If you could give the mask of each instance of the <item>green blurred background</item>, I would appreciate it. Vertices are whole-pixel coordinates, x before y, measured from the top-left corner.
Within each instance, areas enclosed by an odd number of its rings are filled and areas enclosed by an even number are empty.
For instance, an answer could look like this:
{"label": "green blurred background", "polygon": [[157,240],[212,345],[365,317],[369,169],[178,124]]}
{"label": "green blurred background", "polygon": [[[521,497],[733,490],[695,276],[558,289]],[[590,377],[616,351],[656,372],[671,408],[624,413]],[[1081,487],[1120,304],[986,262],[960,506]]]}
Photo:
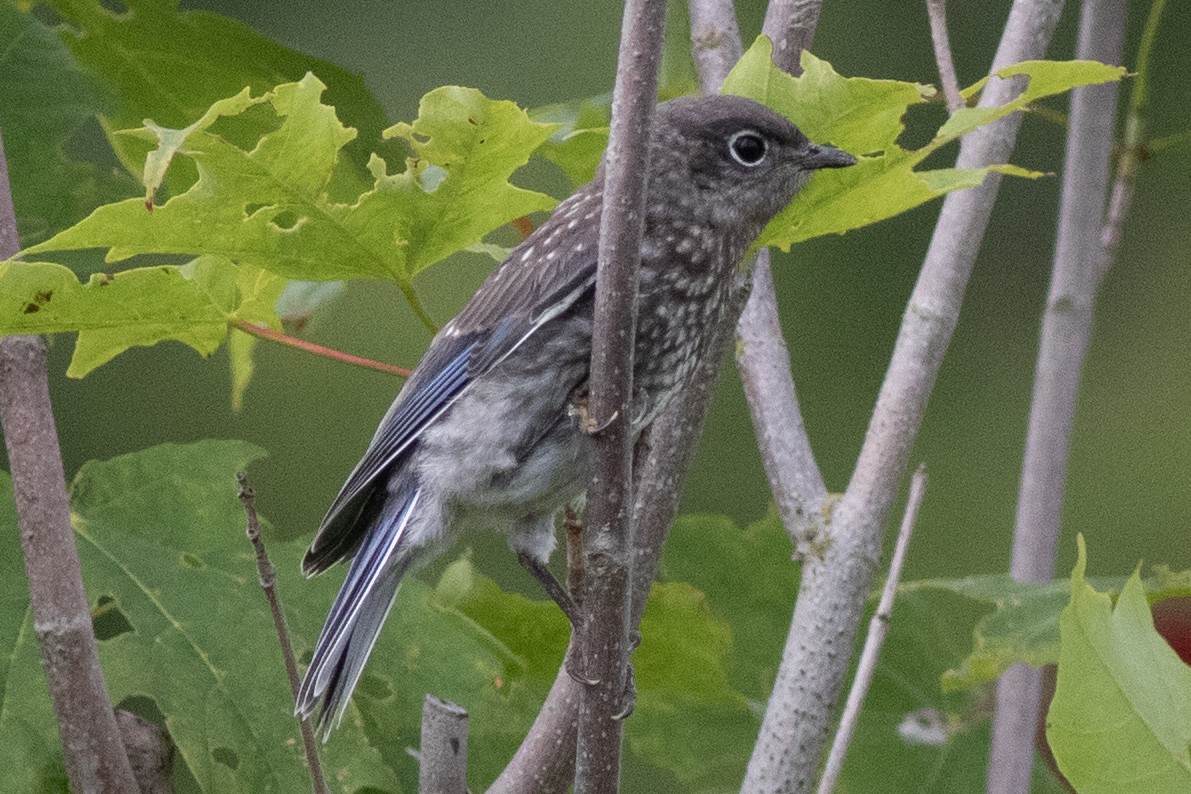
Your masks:
{"label": "green blurred background", "polygon": [[[1103,285],[1075,430],[1059,573],[1070,568],[1076,531],[1087,535],[1094,573],[1126,572],[1140,560],[1191,567],[1191,305],[1191,143],[1164,152],[1144,166],[1119,260]],[[104,458],[171,440],[242,437],[272,453],[253,473],[261,508],[285,536],[310,534],[399,386],[397,380],[264,343],[258,347],[258,369],[241,414],[231,412],[226,355],[204,360],[176,343],[132,351],[79,382],[64,377],[72,345],[59,338],[52,347],[53,393],[68,474],[90,458]],[[1048,283],[1059,181],[1051,177],[1037,182],[1006,180],[913,458],[929,464],[931,481],[908,564],[908,578],[1002,571],[1007,565],[1040,318]],[[613,80],[621,7],[619,3],[368,1],[335,5],[307,0],[284,4],[210,0],[183,6],[218,10],[291,47],[363,73],[393,121],[413,119],[420,95],[441,84],[462,84],[531,107],[608,92]],[[939,205],[935,203],[862,232],[807,243],[775,261],[775,276],[806,424],[830,489],[845,488]],[[813,48],[844,74],[936,82],[924,3],[827,2]],[[730,365],[683,502],[686,510],[727,514],[743,524],[765,513],[770,499],[736,373]],[[306,338],[354,353],[410,366],[423,352],[429,337],[392,285],[355,283],[305,328]],[[1191,63],[1183,43],[1191,27],[1191,6],[1172,2],[1166,10],[1153,64],[1150,130],[1158,137],[1191,129]],[[962,84],[980,78],[991,59],[1009,3],[966,0],[949,4],[949,24]],[[461,256],[425,272],[416,286],[436,320],[446,322],[492,267],[482,256]],[[1062,162],[1064,129],[1037,116],[1028,117],[1013,162],[1055,172]],[[476,564],[507,585],[527,586],[496,541],[480,541]],[[1072,58],[1079,5],[1069,2],[1050,57]],[[521,180],[560,196],[567,189],[559,175],[540,165]],[[759,32],[764,4],[737,3],[746,42]],[[1132,65],[1148,5],[1134,4],[1125,61]]]}

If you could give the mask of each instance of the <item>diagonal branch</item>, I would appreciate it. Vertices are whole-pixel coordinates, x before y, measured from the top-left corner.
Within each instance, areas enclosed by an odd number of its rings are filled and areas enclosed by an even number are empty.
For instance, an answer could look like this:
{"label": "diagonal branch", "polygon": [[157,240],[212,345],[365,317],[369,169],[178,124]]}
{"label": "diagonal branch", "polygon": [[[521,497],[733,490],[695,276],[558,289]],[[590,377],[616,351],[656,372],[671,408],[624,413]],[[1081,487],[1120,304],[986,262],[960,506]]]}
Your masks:
{"label": "diagonal branch", "polygon": [[595,682],[586,685],[580,699],[575,780],[575,794],[599,794],[618,791],[630,630],[631,580],[634,555],[632,501],[632,380],[641,242],[644,230],[646,177],[649,163],[649,138],[656,104],[666,0],[629,0],[625,4],[605,166],[595,297],[589,403],[590,418],[601,428],[595,437],[594,462],[583,538],[585,622],[581,632],[583,674]]}
{"label": "diagonal branch", "polygon": [[[1072,94],[1059,213],[1057,243],[1047,304],[1043,319],[1019,493],[1010,573],[1017,581],[1044,582],[1053,578],[1059,538],[1071,436],[1084,359],[1091,339],[1094,301],[1100,278],[1105,199],[1107,194],[1116,115],[1117,83],[1077,88]],[[989,793],[1006,794],[1028,790],[1033,766],[1035,736],[1042,695],[1042,671],[1022,664],[1011,667],[999,681],[987,780]],[[1126,20],[1125,0],[1084,0],[1076,58],[1120,64]]]}
{"label": "diagonal branch", "polygon": [[[0,340],[0,414],[11,470],[23,554],[37,635],[72,790],[82,792],[100,791],[131,794],[138,789],[123,743],[100,665],[78,554],[74,542],[65,477],[49,393],[44,340],[36,336],[13,336]],[[3,145],[0,139],[0,260],[12,257],[20,249]]]}
{"label": "diagonal branch", "polygon": [[[999,177],[993,174],[980,187],[950,194],[945,200],[919,278],[912,295],[857,465],[846,493],[833,509],[830,541],[822,558],[808,558],[804,564],[800,592],[779,671],[743,786],[743,792],[808,792],[816,778],[832,716],[841,691],[863,608],[880,554],[883,525],[908,467],[911,448],[957,320],[961,303],[999,186]],[[991,70],[1044,56],[1062,7],[1062,0],[1018,0],[1013,5]],[[961,144],[957,167],[972,168],[1008,160],[1022,117],[1017,113],[966,136]],[[993,80],[980,98],[981,106],[1001,105],[1020,90],[1014,81]]]}

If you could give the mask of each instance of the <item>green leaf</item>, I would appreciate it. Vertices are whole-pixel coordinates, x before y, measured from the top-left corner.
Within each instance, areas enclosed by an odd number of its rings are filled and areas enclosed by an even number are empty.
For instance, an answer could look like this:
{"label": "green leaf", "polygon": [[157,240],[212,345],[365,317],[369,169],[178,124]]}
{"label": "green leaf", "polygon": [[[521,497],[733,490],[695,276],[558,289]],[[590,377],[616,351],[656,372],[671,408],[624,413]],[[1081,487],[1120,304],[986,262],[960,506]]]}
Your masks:
{"label": "green leaf", "polygon": [[279,328],[279,320],[271,307],[285,284],[279,277],[249,268],[238,268],[222,257],[205,255],[184,266],[158,266],[125,270],[113,275],[95,274],[83,285],[70,270],[57,264],[15,261],[0,262],[0,333],[46,334],[64,332],[79,332],[76,348],[67,375],[80,378],[132,346],[150,346],[165,340],[181,341],[205,356],[215,351],[227,335],[229,322],[235,318]]}
{"label": "green leaf", "polygon": [[[280,83],[298,80],[311,71],[329,86],[328,99],[347,123],[361,132],[361,138],[345,145],[352,171],[336,174],[348,184],[361,182],[368,156],[386,123],[383,108],[367,88],[362,76],[320,59],[293,51],[228,17],[204,11],[179,11],[177,0],[126,0],[126,13],[114,12],[97,0],[49,0],[45,3],[64,21],[60,37],[81,65],[99,78],[118,102],[103,117],[108,132],[140,126],[147,117],[166,127],[183,127],[203,114],[211,104],[248,86],[258,95]],[[138,140],[108,135],[119,156],[132,173],[140,175],[146,149]],[[249,116],[239,118],[226,130],[238,142],[250,142],[264,133],[267,120]]]}
{"label": "green leaf", "polygon": [[[439,88],[423,97],[420,116],[412,125],[398,124],[385,134],[407,139],[414,153],[402,173],[388,175],[384,161],[374,155],[369,164],[375,185],[349,204],[332,202],[325,193],[339,149],[356,134],[336,120],[334,109],[320,101],[324,85],[310,74],[298,83],[284,84],[255,101],[243,94],[218,105],[196,124],[180,132],[151,127],[134,133],[159,140],[161,161],[183,155],[197,164],[200,178],[190,190],[148,213],[139,199],[103,206],[80,224],[25,253],[95,247],[108,248],[107,261],[118,261],[137,254],[216,254],[291,278],[318,281],[371,277],[394,279],[414,302],[410,282],[414,274],[445,257],[480,241],[486,233],[521,215],[553,206],[550,197],[511,186],[507,178],[551,132],[551,127],[534,123],[511,102],[489,100],[473,89]],[[214,116],[267,103],[279,121],[248,149],[236,146],[203,126]]]}
{"label": "green leaf", "polygon": [[[1038,667],[1059,661],[1059,615],[1069,599],[1070,583],[1066,579],[1040,584],[1017,583],[1007,573],[952,579],[923,580],[903,583],[898,590],[899,599],[921,592],[938,591],[954,594],[985,606],[985,612],[973,626],[971,650],[959,664],[943,673],[942,684],[945,691],[973,688],[994,681],[1012,664],[1022,662]],[[1143,582],[1148,598],[1152,602],[1191,594],[1191,571],[1172,572],[1165,568],[1156,568],[1154,574]],[[1124,577],[1105,577],[1094,580],[1101,590],[1119,593],[1125,582]]]}
{"label": "green leaf", "polygon": [[1079,792],[1108,794],[1182,792],[1191,790],[1191,671],[1155,630],[1140,576],[1135,572],[1128,580],[1114,606],[1109,595],[1095,591],[1085,579],[1086,549],[1080,536],[1078,560],[1071,575],[1071,598],[1060,619],[1061,648],[1056,691],[1047,716],[1047,737],[1060,769]]}
{"label": "green leaf", "polygon": [[[1035,178],[1043,174],[1006,164],[995,164],[986,168],[915,170],[930,155],[969,131],[1027,107],[1032,102],[1080,86],[1118,80],[1125,74],[1124,69],[1091,62],[1025,62],[1000,70],[1003,77],[1024,76],[1030,81],[1023,92],[1005,105],[994,108],[964,108],[953,114],[927,145],[912,151],[898,145],[906,110],[934,95],[934,88],[911,83],[839,76],[829,64],[804,51],[802,55],[803,76],[795,78],[771,64],[771,43],[762,35],[726,78],[722,92],[747,96],[766,104],[790,118],[813,140],[833,144],[861,157],[860,163],[850,168],[819,173],[765,229],[756,245],[772,245],[787,251],[792,244],[820,235],[837,234],[897,215],[950,191],[976,186],[991,172]],[[968,90],[969,97],[987,81],[982,81]]]}
{"label": "green leaf", "polygon": [[[90,596],[120,610],[131,629],[100,643],[101,658],[113,700],[142,695],[151,698],[162,713],[181,758],[205,792],[297,791],[309,787],[288,684],[271,618],[258,582],[252,550],[243,533],[244,521],[232,475],[264,455],[260,449],[242,442],[205,441],[187,445],[164,445],[107,461],[86,463],[72,482],[71,494],[78,544]],[[395,778],[360,732],[358,720],[348,717],[336,742],[322,748],[327,780],[336,791],[351,792],[365,785],[394,791]],[[330,587],[301,587],[297,571],[301,550],[294,544],[271,544],[270,552],[279,575],[279,589],[284,602],[329,598]]]}
{"label": "green leaf", "polygon": [[135,184],[125,176],[105,172],[91,164],[68,157],[63,148],[83,123],[106,105],[98,84],[78,66],[70,52],[50,29],[10,3],[0,3],[0,114],[0,119],[20,236],[26,246],[47,238],[53,233],[73,223],[103,201],[130,195]]}

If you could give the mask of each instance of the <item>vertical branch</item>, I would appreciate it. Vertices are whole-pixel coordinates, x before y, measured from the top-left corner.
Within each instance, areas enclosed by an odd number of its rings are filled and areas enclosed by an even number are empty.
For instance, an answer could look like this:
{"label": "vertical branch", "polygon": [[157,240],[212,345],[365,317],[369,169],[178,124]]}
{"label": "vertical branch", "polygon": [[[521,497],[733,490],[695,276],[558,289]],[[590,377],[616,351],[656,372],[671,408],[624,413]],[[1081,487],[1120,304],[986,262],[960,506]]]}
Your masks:
{"label": "vertical branch", "polygon": [[644,224],[645,181],[649,162],[649,137],[656,101],[666,0],[627,0],[624,13],[606,161],[595,298],[589,404],[590,416],[596,427],[594,471],[590,485],[584,536],[584,609],[586,617],[582,633],[582,661],[584,674],[595,682],[584,689],[579,712],[575,789],[578,794],[618,791],[621,742],[620,718],[625,691],[633,553],[631,458],[632,379],[638,273]]}
{"label": "vertical branch", "polygon": [[[255,494],[244,472],[237,472],[236,477],[239,487],[238,497],[246,514],[246,535],[253,546],[260,585],[269,605],[279,643],[292,695],[296,700],[300,685],[298,669],[289,637],[287,625],[276,584],[276,571],[267,555],[261,534],[259,519],[255,506]],[[325,781],[311,724],[308,720],[299,718],[299,726],[311,779],[314,794],[330,794]]]}
{"label": "vertical branch", "polygon": [[965,103],[961,95],[952,55],[946,23],[945,0],[927,0],[926,4],[928,13],[931,37],[941,85],[949,112],[953,113],[958,109],[964,107]]}
{"label": "vertical branch", "polygon": [[[978,188],[952,193],[945,199],[920,276],[911,297],[859,459],[847,491],[832,513],[831,542],[822,558],[809,558],[804,564],[800,592],[779,671],[743,786],[744,793],[808,791],[816,779],[832,714],[840,694],[866,598],[880,553],[883,524],[907,469],[910,453],[940,366],[955,327],[966,286],[990,216],[1000,180],[994,173]],[[1062,7],[1062,0],[1015,0],[991,69],[1044,56]],[[1013,147],[1021,117],[1017,113],[964,137],[956,166],[970,168],[1006,161]],[[1001,105],[1018,92],[1014,81],[993,80],[980,98],[981,106]]]}
{"label": "vertical branch", "polygon": [[427,694],[424,701],[419,752],[419,794],[467,794],[468,712],[460,706]]}
{"label": "vertical branch", "polygon": [[[1071,433],[1084,360],[1091,337],[1095,296],[1100,277],[1101,239],[1116,118],[1117,83],[1077,88],[1072,95],[1060,202],[1057,241],[1047,305],[1043,318],[1020,486],[1010,572],[1016,581],[1043,582],[1052,579],[1059,539]],[[988,791],[994,794],[1028,791],[1033,765],[1035,736],[1042,695],[1042,672],[1021,663],[1010,668],[999,682],[988,771]],[[1120,64],[1126,19],[1125,0],[1084,0],[1076,58]]]}
{"label": "vertical branch", "polygon": [[[137,785],[123,744],[100,664],[78,554],[74,543],[64,472],[49,393],[44,341],[37,336],[13,336],[0,340],[0,415],[11,468],[18,523],[37,636],[63,748],[67,774],[73,791],[137,792]],[[3,144],[0,139],[0,260],[11,258],[20,248]]]}

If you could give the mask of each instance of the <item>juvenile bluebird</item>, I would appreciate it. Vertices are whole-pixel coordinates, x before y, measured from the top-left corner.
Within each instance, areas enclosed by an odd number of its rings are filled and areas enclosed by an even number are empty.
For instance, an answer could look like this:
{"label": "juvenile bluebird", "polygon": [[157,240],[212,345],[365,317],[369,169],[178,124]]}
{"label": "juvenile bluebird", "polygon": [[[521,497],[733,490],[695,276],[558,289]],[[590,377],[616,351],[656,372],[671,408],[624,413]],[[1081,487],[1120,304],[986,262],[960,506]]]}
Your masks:
{"label": "juvenile bluebird", "polygon": [[[584,491],[590,476],[593,441],[579,425],[588,387],[598,235],[605,183],[602,165],[591,182],[558,205],[553,215],[509,254],[454,319],[444,326],[382,420],[368,448],[331,505],[302,564],[306,576],[318,575],[340,560],[351,560],[348,573],[323,627],[297,698],[297,713],[308,718],[319,708],[317,726],[325,739],[341,719],[404,576],[443,551],[464,529],[483,528],[505,532],[519,559],[545,583],[553,582],[545,566],[555,546],[555,514]],[[851,166],[856,158],[832,147],[811,143],[789,120],[756,102],[736,96],[672,99],[658,106],[652,134],[639,281],[632,428],[636,434],[649,425],[709,353],[710,334],[728,305],[728,295],[741,260],[766,223],[791,200],[815,169]],[[556,588],[551,594],[566,608],[566,598]]]}

